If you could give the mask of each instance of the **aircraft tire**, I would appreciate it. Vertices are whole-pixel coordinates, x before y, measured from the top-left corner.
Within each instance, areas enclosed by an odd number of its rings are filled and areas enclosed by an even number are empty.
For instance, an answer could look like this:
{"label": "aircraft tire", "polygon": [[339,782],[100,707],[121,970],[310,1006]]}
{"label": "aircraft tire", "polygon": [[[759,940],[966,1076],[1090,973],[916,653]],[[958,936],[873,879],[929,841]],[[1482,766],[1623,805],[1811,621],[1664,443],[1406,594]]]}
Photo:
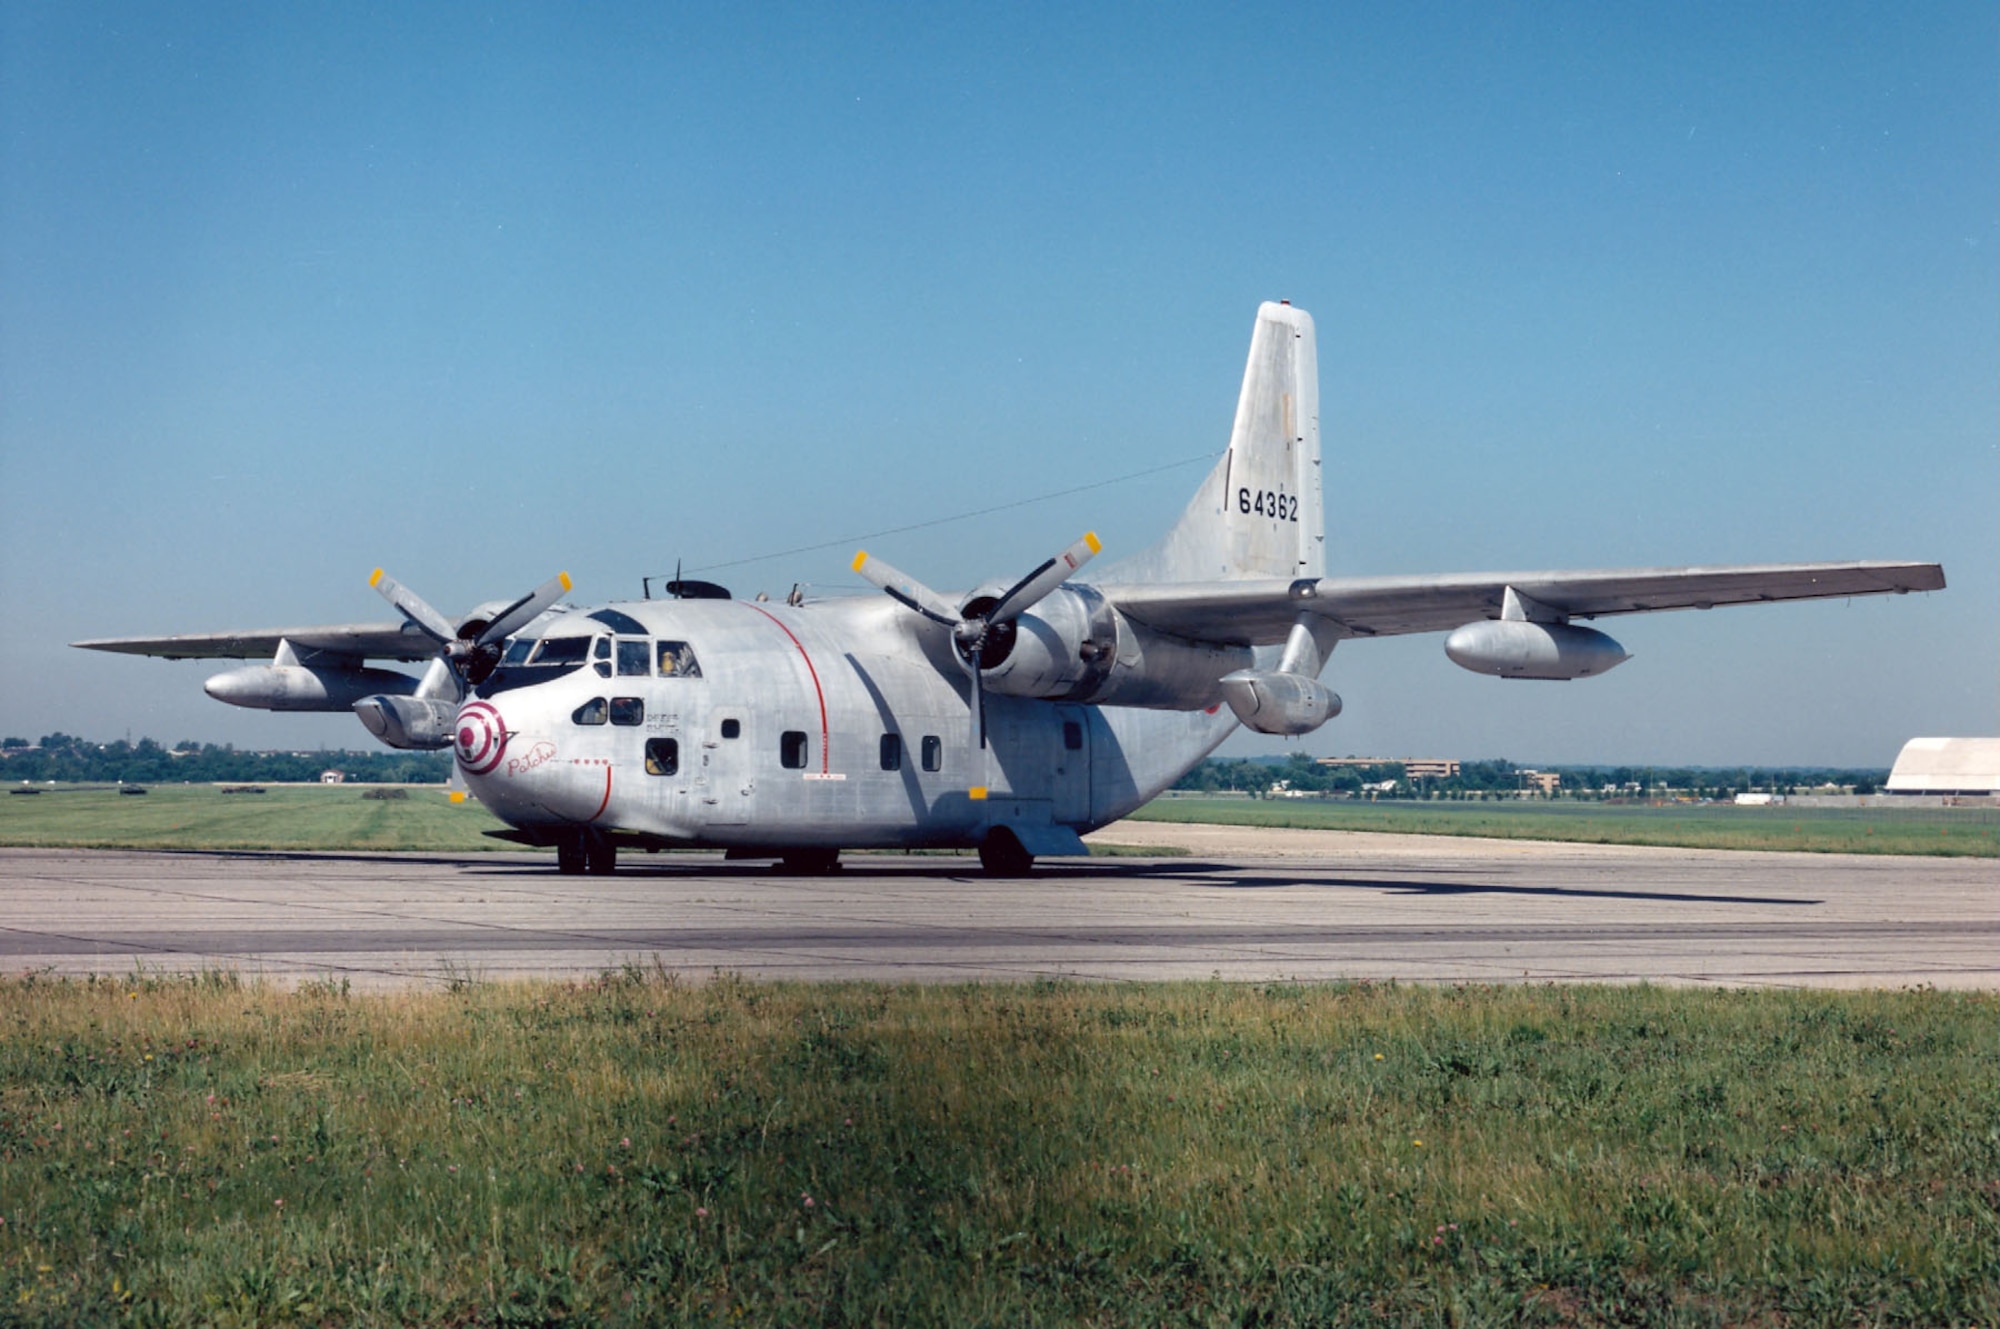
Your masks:
{"label": "aircraft tire", "polygon": [[784,871],[796,875],[825,875],[839,870],[839,850],[818,848],[787,851],[780,856]]}
{"label": "aircraft tire", "polygon": [[1018,878],[1030,875],[1034,861],[1033,855],[1027,851],[1015,834],[1004,826],[991,831],[980,845],[978,853],[983,870],[991,877]]}
{"label": "aircraft tire", "polygon": [[557,865],[559,873],[567,875],[581,874],[586,870],[587,862],[586,846],[581,836],[566,836],[557,842]]}
{"label": "aircraft tire", "polygon": [[585,838],[584,848],[587,871],[593,875],[606,875],[616,872],[616,847],[613,842],[600,836],[592,835]]}

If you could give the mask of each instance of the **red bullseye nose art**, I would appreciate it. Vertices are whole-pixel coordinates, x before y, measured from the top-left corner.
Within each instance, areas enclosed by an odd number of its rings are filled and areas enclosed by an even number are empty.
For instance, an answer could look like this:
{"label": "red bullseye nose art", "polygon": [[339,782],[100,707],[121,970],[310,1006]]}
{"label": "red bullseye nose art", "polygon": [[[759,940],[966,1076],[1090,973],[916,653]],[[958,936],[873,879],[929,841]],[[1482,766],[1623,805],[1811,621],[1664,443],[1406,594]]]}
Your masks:
{"label": "red bullseye nose art", "polygon": [[463,706],[458,713],[454,749],[459,765],[470,775],[482,775],[496,769],[504,754],[508,736],[500,713],[491,705],[483,701],[474,701]]}

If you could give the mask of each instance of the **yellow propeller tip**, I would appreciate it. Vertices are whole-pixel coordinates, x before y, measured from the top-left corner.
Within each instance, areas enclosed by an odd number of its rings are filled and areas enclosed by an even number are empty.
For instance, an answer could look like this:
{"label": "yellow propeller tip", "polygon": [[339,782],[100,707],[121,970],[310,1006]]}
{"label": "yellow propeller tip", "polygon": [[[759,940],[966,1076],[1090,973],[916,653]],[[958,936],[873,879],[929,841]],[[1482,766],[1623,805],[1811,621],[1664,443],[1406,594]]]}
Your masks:
{"label": "yellow propeller tip", "polygon": [[865,551],[858,551],[852,563],[853,571],[860,572],[868,557]]}
{"label": "yellow propeller tip", "polygon": [[1086,532],[1084,539],[1087,546],[1093,555],[1101,552],[1102,544],[1094,532]]}
{"label": "yellow propeller tip", "polygon": [[374,570],[369,578],[368,584],[373,587],[378,585],[384,575],[384,570],[379,567]]}
{"label": "yellow propeller tip", "polygon": [[571,591],[573,583],[569,575],[565,572],[559,572],[558,578],[564,592]]}
{"label": "yellow propeller tip", "polygon": [[464,791],[451,791],[448,795],[449,801],[454,804],[461,804],[465,802],[467,796]]}

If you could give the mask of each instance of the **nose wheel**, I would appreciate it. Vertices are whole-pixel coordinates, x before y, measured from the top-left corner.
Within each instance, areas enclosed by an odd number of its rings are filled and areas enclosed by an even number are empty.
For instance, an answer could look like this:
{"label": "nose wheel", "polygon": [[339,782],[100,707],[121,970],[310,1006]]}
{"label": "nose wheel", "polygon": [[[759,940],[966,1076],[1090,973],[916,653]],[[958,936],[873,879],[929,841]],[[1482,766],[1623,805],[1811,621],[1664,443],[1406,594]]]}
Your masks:
{"label": "nose wheel", "polygon": [[559,873],[570,875],[589,873],[593,875],[606,875],[616,871],[616,846],[608,839],[593,832],[578,832],[564,837],[557,842],[557,865]]}

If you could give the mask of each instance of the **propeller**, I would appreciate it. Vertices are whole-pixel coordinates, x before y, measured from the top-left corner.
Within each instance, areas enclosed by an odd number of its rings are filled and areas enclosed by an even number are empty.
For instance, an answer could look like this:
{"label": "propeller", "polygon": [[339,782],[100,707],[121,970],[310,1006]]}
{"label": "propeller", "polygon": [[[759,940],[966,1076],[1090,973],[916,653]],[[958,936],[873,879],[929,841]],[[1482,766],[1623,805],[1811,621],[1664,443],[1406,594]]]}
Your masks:
{"label": "propeller", "polygon": [[539,615],[573,586],[567,573],[561,573],[505,607],[488,620],[471,619],[458,628],[414,592],[377,568],[370,577],[370,584],[420,630],[439,644],[441,657],[464,682],[476,685],[484,680],[498,663],[501,643]]}
{"label": "propeller", "polygon": [[974,595],[959,606],[882,560],[859,551],[852,567],[866,580],[918,614],[951,629],[955,650],[971,679],[970,723],[972,747],[982,750],[987,747],[982,672],[1003,663],[1013,648],[1018,616],[1051,593],[1102,549],[1096,534],[1088,533],[1026,575],[1000,595]]}

